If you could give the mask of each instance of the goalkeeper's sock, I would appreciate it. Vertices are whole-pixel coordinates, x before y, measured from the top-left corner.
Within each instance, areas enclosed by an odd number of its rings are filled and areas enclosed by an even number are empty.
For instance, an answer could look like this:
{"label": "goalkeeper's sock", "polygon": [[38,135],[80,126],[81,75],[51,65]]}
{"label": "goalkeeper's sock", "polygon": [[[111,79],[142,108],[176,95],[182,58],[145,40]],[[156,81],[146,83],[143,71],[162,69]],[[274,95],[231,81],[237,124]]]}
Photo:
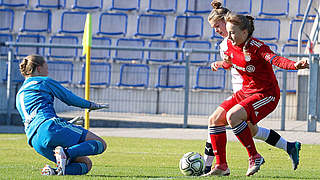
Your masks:
{"label": "goalkeeper's sock", "polygon": [[86,164],[84,163],[71,163],[65,167],[65,174],[68,175],[80,175],[87,174],[88,172],[88,168]]}
{"label": "goalkeeper's sock", "polygon": [[71,159],[78,157],[83,156],[95,155],[100,154],[103,152],[104,152],[104,147],[101,141],[95,140],[89,140],[84,142],[83,142],[79,144],[72,146],[66,149],[67,154],[68,154]]}
{"label": "goalkeeper's sock", "polygon": [[262,140],[269,144],[273,146],[284,150],[287,151],[287,143],[289,143],[276,132],[274,130],[261,127],[258,127],[258,130],[254,138]]}

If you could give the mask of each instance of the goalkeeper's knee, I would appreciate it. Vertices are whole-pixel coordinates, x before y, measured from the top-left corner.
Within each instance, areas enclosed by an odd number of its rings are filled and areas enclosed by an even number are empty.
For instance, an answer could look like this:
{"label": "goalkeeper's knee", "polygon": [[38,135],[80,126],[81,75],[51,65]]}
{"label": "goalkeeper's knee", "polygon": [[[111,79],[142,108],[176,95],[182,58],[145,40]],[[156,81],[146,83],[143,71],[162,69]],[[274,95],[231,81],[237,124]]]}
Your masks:
{"label": "goalkeeper's knee", "polygon": [[97,143],[97,147],[96,150],[97,148],[96,154],[100,154],[104,152],[106,150],[106,146],[107,146],[104,140],[93,140]]}

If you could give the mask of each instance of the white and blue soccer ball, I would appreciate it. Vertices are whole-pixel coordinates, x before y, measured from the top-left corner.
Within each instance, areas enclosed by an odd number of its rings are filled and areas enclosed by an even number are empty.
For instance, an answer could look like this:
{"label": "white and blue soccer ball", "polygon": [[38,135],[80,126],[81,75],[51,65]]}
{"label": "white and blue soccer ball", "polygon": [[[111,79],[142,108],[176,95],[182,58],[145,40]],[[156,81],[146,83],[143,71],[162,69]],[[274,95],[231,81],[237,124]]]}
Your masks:
{"label": "white and blue soccer ball", "polygon": [[205,167],[204,159],[203,156],[196,152],[189,152],[185,154],[184,154],[182,158],[180,160],[179,167],[181,172],[186,176],[199,176],[203,174]]}

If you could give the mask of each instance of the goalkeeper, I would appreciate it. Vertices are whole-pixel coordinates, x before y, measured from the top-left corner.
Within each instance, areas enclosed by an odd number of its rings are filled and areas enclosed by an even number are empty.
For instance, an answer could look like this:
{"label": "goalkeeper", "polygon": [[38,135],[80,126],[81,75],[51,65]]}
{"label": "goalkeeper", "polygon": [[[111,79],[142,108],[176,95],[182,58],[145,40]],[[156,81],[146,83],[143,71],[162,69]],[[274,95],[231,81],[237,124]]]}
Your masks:
{"label": "goalkeeper", "polygon": [[104,152],[107,146],[105,141],[100,137],[89,131],[79,126],[74,125],[57,116],[53,107],[54,97],[69,105],[92,110],[100,109],[110,107],[106,104],[99,104],[89,101],[77,96],[65,88],[58,82],[48,77],[48,66],[45,60],[42,56],[34,55],[30,55],[23,59],[20,65],[21,74],[26,78],[16,97],[16,106],[19,112],[25,127],[25,131],[29,145],[35,149],[39,154],[56,163],[58,167],[55,169],[46,164],[41,173],[44,175],[80,175],[88,173],[92,167],[92,161],[86,156],[100,154]]}

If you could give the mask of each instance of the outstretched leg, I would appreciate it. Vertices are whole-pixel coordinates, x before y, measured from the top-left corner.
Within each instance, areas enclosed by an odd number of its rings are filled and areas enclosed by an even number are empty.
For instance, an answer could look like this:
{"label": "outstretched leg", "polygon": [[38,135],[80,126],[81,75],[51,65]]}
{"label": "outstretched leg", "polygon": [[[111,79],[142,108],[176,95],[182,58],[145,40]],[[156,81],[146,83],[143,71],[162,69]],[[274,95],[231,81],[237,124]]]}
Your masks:
{"label": "outstretched leg", "polygon": [[254,138],[257,139],[264,141],[270,145],[271,145],[280,149],[282,149],[287,152],[290,157],[292,161],[292,165],[294,170],[296,170],[298,166],[299,162],[299,152],[301,149],[301,143],[296,141],[297,142],[289,142],[278,134],[277,132],[271,129],[269,129],[257,126],[258,125],[252,125],[249,121],[248,124],[250,126],[251,132]]}

